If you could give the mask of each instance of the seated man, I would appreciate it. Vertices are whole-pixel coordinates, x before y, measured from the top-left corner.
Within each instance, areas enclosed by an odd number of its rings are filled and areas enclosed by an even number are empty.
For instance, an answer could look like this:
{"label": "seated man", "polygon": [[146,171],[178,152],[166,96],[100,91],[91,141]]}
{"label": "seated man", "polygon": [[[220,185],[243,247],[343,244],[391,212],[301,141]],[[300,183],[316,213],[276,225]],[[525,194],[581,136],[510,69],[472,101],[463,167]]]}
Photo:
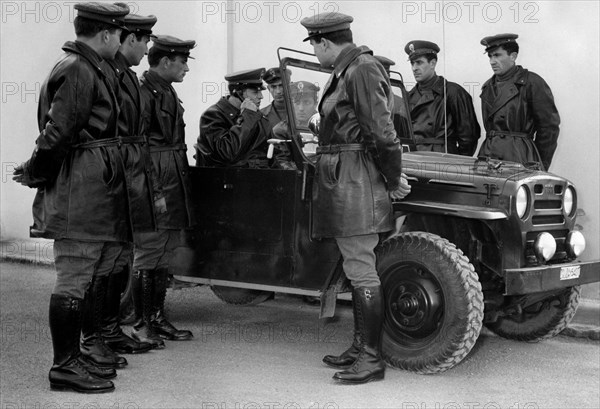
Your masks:
{"label": "seated man", "polygon": [[[261,112],[268,118],[271,128],[281,121],[287,119],[284,94],[283,89],[283,80],[281,71],[279,67],[274,67],[267,70],[262,79],[267,83],[267,87],[273,99],[272,103],[261,109]],[[288,83],[292,72],[286,68],[286,75]]]}
{"label": "seated man", "polygon": [[265,88],[262,81],[262,76],[265,70],[261,68],[233,73],[225,76],[229,89],[230,95],[222,98],[203,113],[200,119],[200,134],[197,141],[197,166],[227,166],[261,168],[269,167],[268,161],[266,157],[268,148],[267,139],[270,127],[268,120],[259,110],[260,104],[263,97],[262,92]]}
{"label": "seated man", "polygon": [[297,127],[307,128],[309,119],[317,112],[318,98],[318,91],[321,89],[316,85],[307,81],[298,81],[290,84],[290,91],[294,109],[296,123]]}

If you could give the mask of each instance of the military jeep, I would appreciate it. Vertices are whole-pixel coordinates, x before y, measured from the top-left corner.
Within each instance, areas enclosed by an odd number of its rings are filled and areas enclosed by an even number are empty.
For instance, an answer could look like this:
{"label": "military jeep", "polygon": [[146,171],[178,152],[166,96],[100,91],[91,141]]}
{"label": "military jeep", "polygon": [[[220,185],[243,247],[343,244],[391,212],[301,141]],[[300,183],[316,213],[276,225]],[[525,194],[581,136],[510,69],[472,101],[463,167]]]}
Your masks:
{"label": "military jeep", "polygon": [[[403,200],[393,203],[397,229],[382,239],[376,250],[378,270],[385,295],[385,317],[381,348],[384,359],[391,366],[425,374],[445,371],[462,361],[474,346],[483,325],[500,336],[520,341],[535,341],[555,336],[565,328],[576,312],[580,296],[580,285],[600,281],[599,261],[582,262],[577,259],[585,249],[584,235],[574,227],[577,211],[577,190],[568,180],[528,165],[440,153],[415,151],[405,89],[400,74],[392,71],[390,75],[395,95],[394,123],[403,147],[403,167],[413,191]],[[313,182],[316,138],[307,125],[297,123],[287,78],[284,82],[290,140],[286,141],[292,167],[263,169],[191,167],[195,211],[199,222],[192,235],[186,257],[177,257],[172,270],[179,280],[209,285],[217,296],[228,303],[245,304],[263,302],[274,292],[320,296],[322,317],[333,316],[337,298],[349,298],[349,287],[341,267],[340,254],[333,240],[313,238],[311,227],[311,191]],[[281,69],[291,69],[293,81],[308,80],[323,89],[331,71],[321,67],[312,54],[281,48],[278,52]]]}

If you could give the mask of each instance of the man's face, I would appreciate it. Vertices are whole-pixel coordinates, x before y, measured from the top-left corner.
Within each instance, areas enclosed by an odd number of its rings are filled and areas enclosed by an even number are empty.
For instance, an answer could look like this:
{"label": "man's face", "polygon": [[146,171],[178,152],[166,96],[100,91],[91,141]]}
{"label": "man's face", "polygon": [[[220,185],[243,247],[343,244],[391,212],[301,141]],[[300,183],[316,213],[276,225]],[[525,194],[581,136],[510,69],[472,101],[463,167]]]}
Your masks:
{"label": "man's face", "polygon": [[256,105],[257,109],[260,108],[261,101],[263,98],[262,90],[253,88],[248,88],[243,91],[242,97],[243,95],[244,99],[249,99]]}
{"label": "man's face", "polygon": [[295,98],[293,102],[295,113],[296,119],[296,123],[300,126],[307,126],[309,118],[318,111],[316,110],[317,104],[313,95],[306,95],[299,98]]}
{"label": "man's face", "polygon": [[496,48],[488,52],[489,61],[494,74],[499,75],[503,74],[515,65],[516,61],[517,53],[513,53],[509,54],[506,50],[501,47]]}
{"label": "man's face", "polygon": [[437,62],[436,58],[431,60],[432,61],[427,61],[427,58],[425,56],[421,56],[410,61],[413,73],[415,79],[418,83],[427,81],[435,75],[435,69]]}
{"label": "man's face", "polygon": [[148,44],[150,40],[149,35],[143,35],[139,41],[135,34],[130,34],[130,36],[133,36],[133,40],[131,43],[131,50],[130,57],[128,60],[131,65],[135,66],[139,65],[144,56],[148,54]]}
{"label": "man's face", "polygon": [[283,88],[282,81],[280,80],[268,85],[267,86],[267,87],[272,96],[275,101],[279,102],[283,102],[284,100]]}
{"label": "man's face", "polygon": [[325,39],[321,39],[321,41],[317,43],[312,37],[309,41],[313,48],[314,53],[319,61],[320,65],[323,67],[331,67],[334,62],[330,52],[328,52],[327,44]]}
{"label": "man's face", "polygon": [[165,76],[165,80],[172,82],[182,82],[186,74],[189,70],[187,63],[188,59],[186,56],[176,55],[173,60],[168,60]]}

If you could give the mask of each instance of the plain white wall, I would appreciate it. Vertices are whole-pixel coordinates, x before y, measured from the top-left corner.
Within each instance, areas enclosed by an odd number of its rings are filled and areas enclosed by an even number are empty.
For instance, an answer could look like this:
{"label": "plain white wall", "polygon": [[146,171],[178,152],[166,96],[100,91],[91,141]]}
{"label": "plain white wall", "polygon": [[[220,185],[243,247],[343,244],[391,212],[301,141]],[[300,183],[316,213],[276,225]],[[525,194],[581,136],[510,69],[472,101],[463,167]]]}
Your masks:
{"label": "plain white wall", "polygon": [[[191,54],[197,58],[189,62],[190,70],[183,83],[174,85],[185,106],[186,136],[190,161],[197,134],[200,114],[226,92],[223,76],[230,71],[277,65],[276,48],[283,46],[311,52],[310,45],[301,41],[306,35],[299,19],[323,11],[340,11],[355,17],[352,28],[356,42],[396,61],[394,69],[402,73],[407,84],[414,82],[403,46],[409,41],[419,39],[434,41],[441,47],[437,72],[451,81],[461,84],[471,91],[481,125],[480,86],[493,74],[479,40],[485,36],[505,32],[518,32],[521,51],[517,62],[542,76],[552,88],[562,121],[558,147],[551,171],[574,181],[579,191],[579,205],[584,214],[578,220],[589,243],[583,259],[599,259],[600,146],[599,141],[599,1],[540,1],[534,2],[450,1],[228,1],[200,2],[188,1],[151,1],[129,2],[133,12],[158,16],[155,33],[196,40],[198,45]],[[12,167],[30,157],[38,132],[36,123],[37,95],[41,84],[61,52],[60,48],[65,41],[74,39],[72,24],[74,2],[23,2],[1,1],[1,75],[2,93],[0,127],[2,174],[0,212],[1,240],[18,244],[2,251],[18,252],[20,242],[27,239],[34,191],[11,182]],[[135,70],[140,73],[148,67],[145,61]],[[266,91],[263,106],[271,101]]]}

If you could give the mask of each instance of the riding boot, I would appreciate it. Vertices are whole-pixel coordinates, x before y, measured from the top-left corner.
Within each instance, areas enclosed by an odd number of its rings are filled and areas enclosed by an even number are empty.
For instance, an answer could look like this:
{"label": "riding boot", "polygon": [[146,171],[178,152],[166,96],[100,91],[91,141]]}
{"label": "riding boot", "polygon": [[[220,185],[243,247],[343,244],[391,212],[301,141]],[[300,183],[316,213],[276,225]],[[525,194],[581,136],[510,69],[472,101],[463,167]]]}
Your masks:
{"label": "riding boot", "polygon": [[133,339],[124,333],[119,323],[119,316],[121,295],[126,286],[129,275],[129,270],[127,266],[121,271],[110,275],[108,279],[108,285],[106,297],[106,303],[101,324],[101,331],[102,337],[109,348],[117,353],[126,354],[133,354],[146,352],[152,349],[152,344],[144,342],[139,342]]}
{"label": "riding boot", "polygon": [[156,333],[151,324],[151,320],[153,300],[153,276],[149,270],[141,270],[134,273],[132,279],[132,291],[136,320],[133,326],[132,333],[132,338],[137,341],[151,344],[154,349],[163,349],[165,346],[164,342]]}
{"label": "riding boot", "polygon": [[188,340],[193,338],[192,332],[188,330],[177,330],[167,319],[164,310],[164,305],[166,296],[168,280],[168,269],[164,268],[159,268],[154,271],[154,298],[152,320],[152,325],[157,334],[164,339],[173,340]]}
{"label": "riding boot", "polygon": [[355,314],[358,314],[358,321],[359,331],[362,337],[362,344],[357,358],[353,365],[344,371],[338,372],[334,374],[333,379],[346,383],[358,384],[365,383],[370,381],[383,379],[385,374],[385,364],[381,357],[379,352],[380,336],[382,331],[384,307],[381,286],[376,286],[372,287],[361,287],[355,288],[353,294],[356,307]]}
{"label": "riding boot", "polygon": [[79,348],[79,337],[81,329],[81,312],[83,300],[81,299],[58,294],[52,294],[49,307],[49,323],[54,353],[53,365],[49,373],[49,378],[51,389],[60,390],[72,390],[83,393],[97,393],[112,392],[115,388],[112,382],[92,375],[87,368],[88,364],[84,361]]}
{"label": "riding boot", "polygon": [[362,339],[358,322],[358,316],[356,309],[357,302],[354,298],[354,293],[353,296],[353,300],[352,304],[353,308],[354,332],[354,337],[352,345],[340,355],[327,355],[323,358],[323,362],[329,366],[338,369],[345,369],[350,367],[356,360],[359,354],[362,344]]}
{"label": "riding boot", "polygon": [[108,275],[101,277],[93,277],[84,302],[83,318],[80,345],[81,353],[97,366],[107,368],[124,368],[127,364],[127,360],[123,357],[118,355],[107,346],[104,341],[101,334],[101,322],[106,302],[106,292],[108,285]]}

